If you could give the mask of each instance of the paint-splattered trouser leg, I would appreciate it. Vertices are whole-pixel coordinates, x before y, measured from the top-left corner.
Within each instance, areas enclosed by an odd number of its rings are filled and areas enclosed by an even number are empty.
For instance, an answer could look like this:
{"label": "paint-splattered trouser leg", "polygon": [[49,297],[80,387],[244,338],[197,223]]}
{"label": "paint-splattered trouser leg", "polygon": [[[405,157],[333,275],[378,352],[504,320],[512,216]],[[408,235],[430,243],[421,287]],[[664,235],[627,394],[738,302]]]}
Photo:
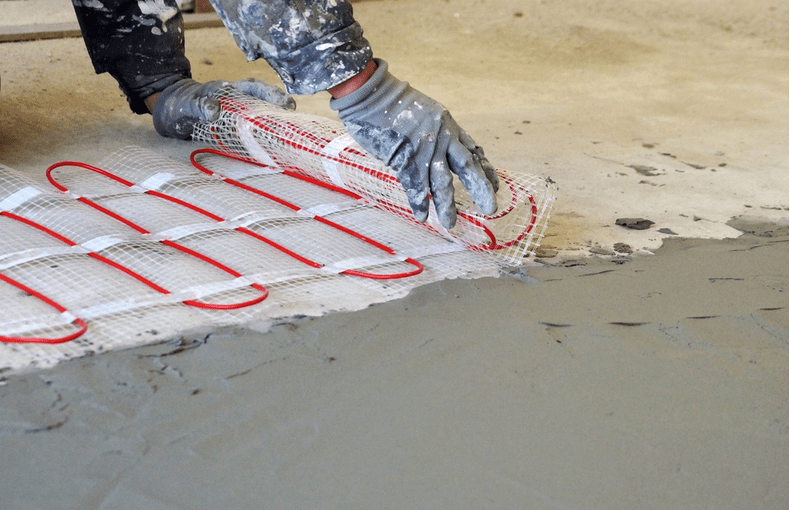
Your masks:
{"label": "paint-splattered trouser leg", "polygon": [[149,113],[143,99],[184,78],[191,78],[191,67],[184,50],[183,18],[174,0],[72,0],[88,52],[97,73],[108,72],[117,80],[122,91],[126,94],[132,111],[140,114]]}
{"label": "paint-splattered trouser leg", "polygon": [[361,72],[373,56],[368,41],[363,37],[362,28],[353,18],[352,8],[348,0],[210,0],[214,7],[248,60],[264,58],[280,77],[289,93],[305,95],[325,90],[337,85]]}

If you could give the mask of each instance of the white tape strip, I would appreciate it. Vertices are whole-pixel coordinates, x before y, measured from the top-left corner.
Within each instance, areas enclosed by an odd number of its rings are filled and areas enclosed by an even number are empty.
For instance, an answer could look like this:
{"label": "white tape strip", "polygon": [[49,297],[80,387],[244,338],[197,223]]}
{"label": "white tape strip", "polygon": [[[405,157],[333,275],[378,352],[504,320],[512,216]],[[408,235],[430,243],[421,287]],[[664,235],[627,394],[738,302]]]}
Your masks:
{"label": "white tape strip", "polygon": [[227,230],[228,228],[232,228],[228,223],[223,221],[224,222],[203,223],[199,223],[181,226],[150,234],[150,238],[157,241],[166,240],[176,240],[193,234],[210,231],[221,230]]}
{"label": "white tape strip", "polygon": [[381,265],[393,262],[403,262],[406,258],[396,255],[391,255],[387,254],[380,256],[373,256],[359,257],[346,259],[324,266],[321,270],[332,274],[336,274],[351,269],[361,270],[368,267]]}
{"label": "white tape strip", "polygon": [[65,311],[61,313],[61,317],[69,323],[71,323],[75,321],[77,317],[68,311]]}
{"label": "white tape strip", "polygon": [[294,210],[293,215],[283,214],[277,214],[276,216],[269,214],[262,214],[258,212],[246,213],[233,218],[227,221],[230,227],[235,228],[242,227],[246,227],[252,224],[260,222],[294,218],[298,216],[306,216],[305,214],[301,214]]}
{"label": "white tape strip", "polygon": [[323,204],[307,209],[303,209],[298,212],[300,214],[311,217],[317,216],[321,217],[338,212],[353,209],[360,206],[363,202],[359,200],[348,201],[335,203]]}
{"label": "white tape strip", "polygon": [[232,280],[220,281],[192,287],[173,293],[175,297],[182,301],[187,300],[194,300],[220,293],[230,291],[249,286],[254,282],[245,276],[241,276]]}
{"label": "white tape strip", "polygon": [[[67,310],[56,315],[38,315],[34,318],[28,317],[21,320],[16,320],[0,324],[0,330],[3,336],[12,337],[16,336],[23,337],[34,335],[38,332],[60,328],[72,324],[78,317]],[[57,319],[61,319],[65,322],[62,323]]]}
{"label": "white tape strip", "polygon": [[[322,152],[331,158],[338,158],[340,153],[354,143],[354,140],[350,134],[346,133],[333,140],[325,146]],[[332,182],[339,187],[347,188],[343,178],[343,173],[337,162],[326,158],[321,158],[323,166]]]}
{"label": "white tape strip", "polygon": [[310,279],[319,279],[327,277],[317,272],[315,268],[300,263],[299,265],[287,270],[279,270],[275,272],[267,273],[259,273],[248,275],[255,282],[265,286],[270,289],[275,286],[284,282],[286,285],[295,281],[302,281]]}
{"label": "white tape strip", "polygon": [[85,320],[93,320],[110,315],[114,315],[119,314],[133,310],[140,311],[150,307],[163,305],[180,303],[182,300],[170,294],[161,294],[151,290],[151,294],[122,299],[117,301],[109,302],[105,302],[98,305],[82,308],[73,312]]}
{"label": "white tape strip", "polygon": [[236,123],[237,133],[242,144],[251,156],[259,162],[266,165],[276,166],[276,164],[269,154],[263,149],[255,138],[253,131],[256,128],[242,117],[238,117]]}
{"label": "white tape strip", "polygon": [[277,167],[262,167],[248,163],[242,162],[233,161],[223,163],[222,172],[217,174],[227,179],[240,180],[245,178],[263,175],[281,174],[284,169]]}
{"label": "white tape strip", "polygon": [[149,190],[158,190],[162,186],[167,183],[175,177],[172,173],[161,172],[151,176],[139,184],[140,187]]}
{"label": "white tape strip", "polygon": [[0,201],[0,211],[10,211],[18,207],[34,197],[43,193],[39,190],[29,186],[18,190]]}
{"label": "white tape strip", "polygon": [[125,241],[125,239],[110,235],[101,236],[82,243],[80,246],[89,252],[97,252]]}
{"label": "white tape strip", "polygon": [[59,246],[57,247],[51,247],[25,250],[24,252],[13,253],[4,255],[0,258],[4,262],[0,262],[0,269],[5,269],[19,265],[28,262],[52,256],[63,255],[72,255],[74,252],[74,248],[70,246]]}
{"label": "white tape strip", "polygon": [[145,288],[138,291],[139,294],[125,297],[125,298],[88,307],[73,311],[84,319],[92,319],[107,315],[117,314],[129,311],[134,311],[166,304],[177,304],[182,301],[172,294],[164,294],[157,292],[152,289]]}
{"label": "white tape strip", "polygon": [[134,310],[139,311],[153,306],[174,305],[186,300],[193,300],[221,292],[249,286],[253,281],[243,276],[235,279],[195,287],[168,294],[147,294],[112,302],[107,302],[94,306],[75,310],[75,314],[85,320],[95,320],[110,315],[114,315]]}

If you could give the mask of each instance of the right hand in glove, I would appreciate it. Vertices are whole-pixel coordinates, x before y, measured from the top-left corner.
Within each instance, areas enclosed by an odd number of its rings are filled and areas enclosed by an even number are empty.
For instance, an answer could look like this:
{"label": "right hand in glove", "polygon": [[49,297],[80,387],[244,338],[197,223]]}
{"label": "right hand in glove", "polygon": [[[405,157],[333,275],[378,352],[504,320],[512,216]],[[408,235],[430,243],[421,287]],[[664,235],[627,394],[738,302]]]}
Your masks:
{"label": "right hand in glove", "polygon": [[245,80],[233,82],[221,81],[213,81],[202,83],[189,79],[180,80],[146,101],[153,116],[154,126],[159,135],[187,140],[192,135],[195,124],[200,122],[207,123],[212,122],[220,116],[220,107],[216,97],[219,90],[228,85],[241,92],[255,97],[280,107],[293,110],[296,106],[295,100],[282,89],[253,78]]}
{"label": "right hand in glove", "polygon": [[457,214],[454,198],[453,174],[457,175],[483,213],[489,216],[497,211],[496,194],[499,183],[495,170],[485,157],[483,151],[458,125],[444,106],[390,75],[386,61],[375,59],[377,69],[361,87],[347,95],[331,100],[330,105],[338,114],[348,132],[363,148],[395,170],[398,178],[406,193],[415,218],[422,223],[428,218],[429,197],[433,198],[440,224],[449,229],[455,225]]}

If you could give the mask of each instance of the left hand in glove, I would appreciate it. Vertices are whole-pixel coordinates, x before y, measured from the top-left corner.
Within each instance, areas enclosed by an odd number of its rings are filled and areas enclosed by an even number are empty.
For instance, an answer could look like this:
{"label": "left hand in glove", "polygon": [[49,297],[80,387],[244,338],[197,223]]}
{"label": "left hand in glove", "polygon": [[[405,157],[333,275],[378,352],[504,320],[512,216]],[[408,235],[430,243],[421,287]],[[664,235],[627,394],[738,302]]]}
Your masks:
{"label": "left hand in glove", "polygon": [[460,127],[441,104],[410,87],[408,83],[398,80],[389,73],[387,63],[376,58],[377,69],[361,87],[345,96],[331,100],[330,105],[338,114],[348,132],[363,148],[395,170],[398,178],[406,193],[415,218],[422,223],[428,218],[429,197],[433,198],[440,224],[448,229],[455,226],[457,215],[454,199],[453,174],[457,175],[483,213],[487,215],[493,214],[497,208],[495,195],[499,184],[495,170],[485,157],[483,151]]}
{"label": "left hand in glove", "polygon": [[187,139],[192,135],[196,122],[212,122],[220,116],[220,108],[216,95],[221,88],[229,85],[241,92],[258,98],[282,108],[295,109],[296,105],[295,100],[280,88],[255,79],[249,79],[235,82],[213,81],[202,83],[189,79],[180,80],[146,101],[153,116],[153,120],[156,131],[163,136],[183,139]]}

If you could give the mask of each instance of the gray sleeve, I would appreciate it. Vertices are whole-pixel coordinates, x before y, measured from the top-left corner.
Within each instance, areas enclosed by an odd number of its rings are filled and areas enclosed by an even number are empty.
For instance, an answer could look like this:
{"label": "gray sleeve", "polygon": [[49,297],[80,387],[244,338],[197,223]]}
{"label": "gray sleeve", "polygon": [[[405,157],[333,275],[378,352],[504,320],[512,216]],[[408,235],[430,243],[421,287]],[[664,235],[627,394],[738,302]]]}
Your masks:
{"label": "gray sleeve", "polygon": [[352,8],[348,0],[210,0],[240,49],[244,52],[248,60],[264,58],[280,77],[289,93],[302,95],[311,94],[331,88],[361,72],[372,57],[372,51],[368,42],[363,36],[362,28],[353,18]]}

